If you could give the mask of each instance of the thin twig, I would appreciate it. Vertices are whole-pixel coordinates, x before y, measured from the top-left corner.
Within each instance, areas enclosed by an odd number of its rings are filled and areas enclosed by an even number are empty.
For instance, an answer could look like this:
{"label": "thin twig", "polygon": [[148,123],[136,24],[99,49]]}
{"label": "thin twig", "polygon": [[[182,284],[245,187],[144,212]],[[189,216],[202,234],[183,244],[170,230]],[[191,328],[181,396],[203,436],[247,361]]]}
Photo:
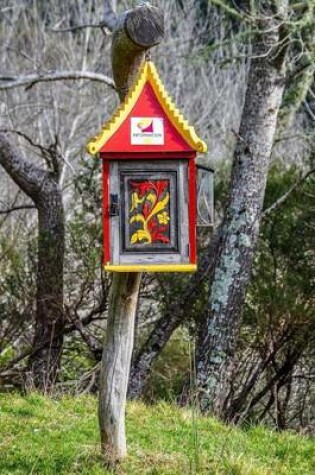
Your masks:
{"label": "thin twig", "polygon": [[314,173],[315,173],[315,169],[312,169],[301,176],[298,181],[293,184],[286,193],[285,193],[269,207],[263,211],[261,218],[263,219],[267,216],[277,208],[282,205],[299,186],[310,176]]}
{"label": "thin twig", "polygon": [[83,29],[90,28],[99,28],[103,29],[105,28],[109,30],[110,31],[105,21],[103,21],[97,24],[92,24],[90,23],[78,25],[72,27],[64,28],[51,28],[51,31],[54,33],[61,33],[72,32]]}
{"label": "thin twig", "polygon": [[114,30],[116,23],[117,18],[112,8],[110,0],[105,0],[104,11],[104,19],[97,24],[93,23],[88,23],[66,28],[51,28],[51,32],[58,33],[73,32],[77,30],[88,28],[100,28],[104,33],[104,28],[111,32]]}
{"label": "thin twig", "polygon": [[[25,350],[16,356],[14,357],[1,368],[0,364],[0,375],[4,373],[22,361],[26,358],[32,355],[41,349],[50,342],[50,338],[43,340],[40,344],[36,345],[36,344],[29,348]],[[97,308],[92,310],[86,317],[82,318],[82,325],[86,326],[95,321],[101,318],[100,316],[104,310],[104,305],[101,303]],[[66,335],[76,330],[76,326],[72,322],[63,330],[63,335]],[[60,332],[54,336],[59,336],[62,332]]]}
{"label": "thin twig", "polygon": [[117,17],[112,7],[111,1],[109,0],[105,0],[104,3],[104,20],[103,20],[109,30],[112,31],[114,30],[116,25]]}
{"label": "thin twig", "polygon": [[315,115],[310,106],[308,102],[306,101],[308,100],[304,100],[303,103],[304,106],[307,113],[311,120],[315,122]]}
{"label": "thin twig", "polygon": [[12,212],[21,210],[30,209],[35,209],[37,208],[33,205],[20,205],[22,206],[17,206],[4,210],[0,210],[0,214],[10,214]]}
{"label": "thin twig", "polygon": [[38,83],[43,82],[49,82],[69,80],[80,80],[84,79],[102,83],[106,85],[115,90],[114,81],[109,77],[105,75],[97,73],[86,71],[50,71],[50,72],[43,74],[38,73],[34,74],[14,76],[11,76],[9,82],[7,76],[0,76],[0,85],[0,90],[6,90],[25,86],[29,89]]}
{"label": "thin twig", "polygon": [[244,12],[234,8],[228,5],[224,2],[221,0],[211,0],[211,3],[217,7],[221,8],[224,11],[229,15],[236,18],[236,19],[244,21],[248,20],[248,15]]}

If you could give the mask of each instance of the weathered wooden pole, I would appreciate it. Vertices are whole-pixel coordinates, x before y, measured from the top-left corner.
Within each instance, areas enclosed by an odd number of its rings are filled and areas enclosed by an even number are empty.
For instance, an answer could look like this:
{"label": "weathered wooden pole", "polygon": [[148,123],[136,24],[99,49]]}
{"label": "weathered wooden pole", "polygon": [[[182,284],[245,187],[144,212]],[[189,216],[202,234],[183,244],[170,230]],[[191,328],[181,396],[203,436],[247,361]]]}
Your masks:
{"label": "weathered wooden pole", "polygon": [[[127,455],[125,428],[125,411],[126,397],[133,345],[135,317],[141,277],[140,273],[120,273],[114,274],[109,301],[109,307],[107,329],[102,358],[99,399],[99,420],[102,450],[106,462],[110,464],[121,461]],[[112,65],[115,84],[121,101],[125,98],[138,73],[140,67],[145,59],[145,51],[161,42],[164,34],[164,20],[162,11],[146,3],[124,13],[117,18],[113,29],[112,48]]]}

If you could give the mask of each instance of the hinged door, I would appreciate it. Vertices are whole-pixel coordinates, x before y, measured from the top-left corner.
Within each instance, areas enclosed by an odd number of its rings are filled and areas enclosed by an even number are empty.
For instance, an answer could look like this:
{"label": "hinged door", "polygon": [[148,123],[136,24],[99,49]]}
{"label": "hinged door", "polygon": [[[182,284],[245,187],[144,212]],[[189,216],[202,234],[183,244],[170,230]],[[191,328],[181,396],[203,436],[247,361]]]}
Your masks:
{"label": "hinged door", "polygon": [[110,195],[109,212],[112,265],[140,265],[184,264],[189,263],[189,205],[188,182],[188,160],[134,161],[111,161],[109,170],[110,182]]}

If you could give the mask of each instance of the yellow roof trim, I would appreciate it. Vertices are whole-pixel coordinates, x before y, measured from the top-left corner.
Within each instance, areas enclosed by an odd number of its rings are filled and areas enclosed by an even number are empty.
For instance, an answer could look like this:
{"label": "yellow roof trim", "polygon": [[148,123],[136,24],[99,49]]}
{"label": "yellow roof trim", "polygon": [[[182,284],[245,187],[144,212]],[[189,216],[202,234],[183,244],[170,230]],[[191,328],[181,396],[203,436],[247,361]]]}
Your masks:
{"label": "yellow roof trim", "polygon": [[194,127],[189,125],[183,116],[174,104],[165,89],[163,84],[153,63],[145,61],[141,68],[138,76],[126,97],[124,102],[120,105],[110,120],[103,127],[101,133],[91,139],[87,145],[87,149],[90,154],[94,155],[98,153],[110,138],[119,128],[128,116],[135,105],[141,93],[146,82],[148,81],[152,87],[164,111],[171,122],[180,134],[192,148],[198,152],[203,153],[207,151],[207,144],[199,138],[195,131]]}

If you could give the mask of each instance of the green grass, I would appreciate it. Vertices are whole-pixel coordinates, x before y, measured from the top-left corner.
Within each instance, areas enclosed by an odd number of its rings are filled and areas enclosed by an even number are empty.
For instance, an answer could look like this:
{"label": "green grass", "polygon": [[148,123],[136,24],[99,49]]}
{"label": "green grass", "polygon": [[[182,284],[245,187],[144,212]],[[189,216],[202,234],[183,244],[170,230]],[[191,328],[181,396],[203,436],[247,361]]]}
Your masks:
{"label": "green grass", "polygon": [[[200,417],[197,421],[197,444],[195,440],[194,426],[190,411],[163,404],[149,406],[139,403],[131,403],[127,409],[127,430],[129,454],[127,460],[116,471],[117,475],[129,474],[136,475],[140,474],[155,475],[174,474],[187,475],[191,474],[264,475],[274,474],[281,475],[302,475],[315,474],[315,440],[290,433],[277,433],[261,427],[256,427],[245,430],[225,426],[212,418]],[[68,396],[58,399],[46,398],[37,394],[31,394],[26,397],[16,395],[2,394],[0,398],[0,474],[73,475],[97,475],[109,473],[103,466],[99,446],[99,438],[96,413],[97,401],[92,397],[72,397]]]}

